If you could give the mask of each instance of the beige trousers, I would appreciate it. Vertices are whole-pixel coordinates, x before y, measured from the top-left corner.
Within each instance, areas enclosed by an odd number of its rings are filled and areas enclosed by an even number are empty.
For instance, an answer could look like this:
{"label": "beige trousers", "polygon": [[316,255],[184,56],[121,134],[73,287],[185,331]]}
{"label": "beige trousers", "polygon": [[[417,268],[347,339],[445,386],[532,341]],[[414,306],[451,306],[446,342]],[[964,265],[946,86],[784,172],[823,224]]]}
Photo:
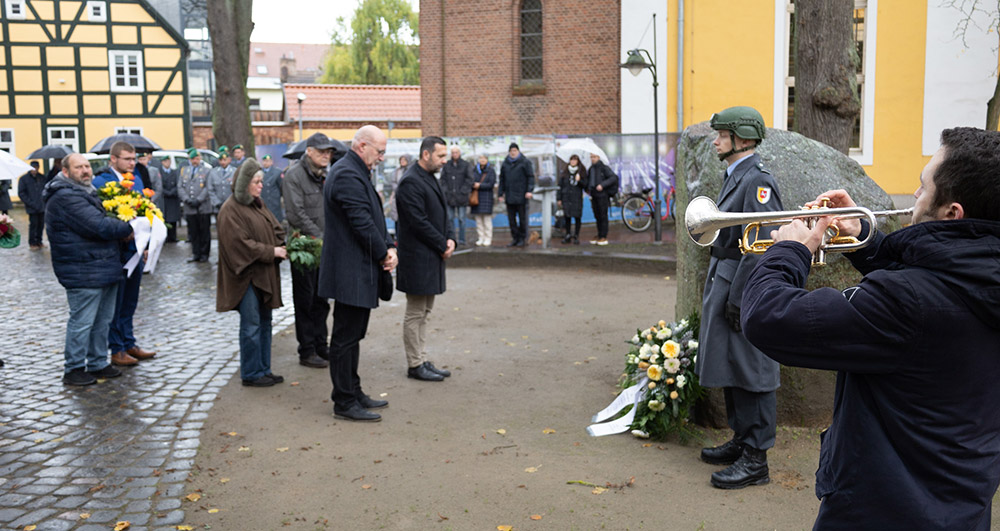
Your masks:
{"label": "beige trousers", "polygon": [[491,245],[493,229],[493,219],[491,214],[474,214],[473,217],[476,225],[477,235],[477,243],[487,246]]}
{"label": "beige trousers", "polygon": [[426,337],[426,326],[431,311],[433,307],[434,295],[416,295],[406,294],[407,301],[403,324],[403,338],[404,348],[409,369],[416,367],[426,362],[426,352],[424,348]]}

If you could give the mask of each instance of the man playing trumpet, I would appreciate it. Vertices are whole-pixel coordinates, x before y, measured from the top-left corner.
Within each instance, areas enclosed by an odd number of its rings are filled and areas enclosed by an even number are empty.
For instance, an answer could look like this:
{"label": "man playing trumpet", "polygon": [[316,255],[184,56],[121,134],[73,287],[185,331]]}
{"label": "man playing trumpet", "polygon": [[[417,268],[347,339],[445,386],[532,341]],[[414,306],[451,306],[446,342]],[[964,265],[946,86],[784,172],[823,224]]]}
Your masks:
{"label": "man playing trumpet", "polygon": [[[941,147],[922,171],[911,226],[887,235],[877,233],[873,244],[846,256],[865,276],[858,285],[842,292],[827,288],[804,290],[812,255],[822,244],[826,228],[834,222],[843,234],[865,237],[874,228],[867,221],[820,218],[811,230],[799,219],[771,233],[776,242],[761,258],[749,277],[743,294],[741,320],[745,336],[772,359],[787,365],[838,371],[832,425],[823,435],[815,491],[821,502],[815,529],[990,529],[991,500],[1000,482],[1000,325],[1000,132],[958,127],[941,133]],[[847,191],[837,190],[821,194],[831,199],[831,207],[855,206]]]}

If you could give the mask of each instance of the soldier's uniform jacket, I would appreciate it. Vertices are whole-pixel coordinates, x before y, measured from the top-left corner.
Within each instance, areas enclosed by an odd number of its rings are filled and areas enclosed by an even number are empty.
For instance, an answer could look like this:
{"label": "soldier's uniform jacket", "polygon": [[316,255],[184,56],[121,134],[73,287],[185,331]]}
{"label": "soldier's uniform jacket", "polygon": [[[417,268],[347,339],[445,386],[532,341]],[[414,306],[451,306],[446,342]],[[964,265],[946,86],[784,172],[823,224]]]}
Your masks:
{"label": "soldier's uniform jacket", "polygon": [[213,212],[218,212],[219,208],[232,193],[232,184],[235,173],[235,167],[231,164],[225,168],[220,166],[210,169],[207,180],[208,184],[209,194],[213,208]]}
{"label": "soldier's uniform jacket", "polygon": [[[774,391],[779,385],[779,365],[750,344],[742,333],[733,331],[725,316],[727,303],[740,307],[744,285],[760,255],[751,254],[741,255],[737,245],[743,234],[743,225],[723,228],[713,247],[704,290],[699,341],[699,354],[695,368],[701,384],[708,387],[735,387],[755,392]],[[722,212],[762,212],[783,210],[776,182],[763,166],[758,155],[753,154],[744,158],[725,179],[716,203]]]}
{"label": "soldier's uniform jacket", "polygon": [[185,216],[200,214],[213,214],[213,207],[209,196],[208,179],[209,169],[200,165],[196,167],[190,165],[180,168],[180,181],[178,187],[178,194],[183,207],[183,212]]}

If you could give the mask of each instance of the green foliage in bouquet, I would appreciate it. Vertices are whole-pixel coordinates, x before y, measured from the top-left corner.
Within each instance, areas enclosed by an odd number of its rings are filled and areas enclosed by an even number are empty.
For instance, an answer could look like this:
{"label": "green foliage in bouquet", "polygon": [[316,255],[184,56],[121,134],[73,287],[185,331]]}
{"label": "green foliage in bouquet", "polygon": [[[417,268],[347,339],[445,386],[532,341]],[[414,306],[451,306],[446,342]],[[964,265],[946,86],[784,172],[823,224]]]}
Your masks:
{"label": "green foliage in bouquet", "polygon": [[662,321],[651,327],[638,330],[629,342],[630,348],[625,357],[626,368],[620,385],[623,389],[637,384],[647,379],[645,392],[641,395],[633,422],[631,426],[633,435],[643,438],[663,439],[672,434],[677,434],[683,442],[699,434],[688,426],[690,412],[695,402],[704,394],[694,370],[698,349],[699,316],[696,312],[687,319],[670,323]]}
{"label": "green foliage in bouquet", "polygon": [[5,214],[0,214],[0,248],[12,248],[17,247],[20,243],[21,237],[19,232],[14,225],[12,218]]}
{"label": "green foliage in bouquet", "polygon": [[298,230],[292,233],[287,244],[287,250],[289,259],[292,265],[302,269],[311,270],[318,268],[320,261],[322,246],[322,240],[311,236],[302,235]]}

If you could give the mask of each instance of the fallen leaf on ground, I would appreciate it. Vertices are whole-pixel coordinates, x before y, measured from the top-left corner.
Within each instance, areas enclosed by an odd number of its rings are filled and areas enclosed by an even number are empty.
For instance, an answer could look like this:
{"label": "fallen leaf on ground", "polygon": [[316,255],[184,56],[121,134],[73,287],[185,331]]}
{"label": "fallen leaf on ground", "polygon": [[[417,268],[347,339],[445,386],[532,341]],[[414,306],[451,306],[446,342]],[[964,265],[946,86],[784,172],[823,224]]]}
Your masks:
{"label": "fallen leaf on ground", "polygon": [[32,525],[34,524],[30,525],[26,525],[23,529],[25,530],[23,531],[33,531],[36,529],[36,525]]}
{"label": "fallen leaf on ground", "polygon": [[233,431],[231,432],[226,433],[224,434],[233,437],[240,435],[237,432]]}
{"label": "fallen leaf on ground", "polygon": [[46,411],[48,412],[44,412],[40,415],[43,419],[45,417],[49,417],[54,415],[54,411]]}
{"label": "fallen leaf on ground", "polygon": [[191,493],[184,497],[186,498],[186,499],[192,502],[196,502],[201,499],[201,494],[195,493]]}
{"label": "fallen leaf on ground", "polygon": [[506,430],[501,428],[502,429],[498,429],[497,428],[496,433],[503,435],[506,434]]}
{"label": "fallen leaf on ground", "polygon": [[575,364],[573,365],[582,365],[583,363],[578,361],[573,363]]}
{"label": "fallen leaf on ground", "polygon": [[384,397],[388,396],[388,393],[380,393],[380,398],[384,398]]}
{"label": "fallen leaf on ground", "polygon": [[129,521],[120,521],[115,524],[114,531],[123,531],[131,527],[131,525]]}
{"label": "fallen leaf on ground", "polygon": [[179,531],[193,531],[193,527],[189,525],[179,525],[174,527]]}
{"label": "fallen leaf on ground", "polygon": [[541,465],[536,466],[538,467],[529,467],[524,470],[525,472],[529,473],[533,473],[537,472]]}
{"label": "fallen leaf on ground", "polygon": [[230,478],[221,478],[219,482],[223,484],[226,483],[230,481]]}
{"label": "fallen leaf on ground", "polygon": [[52,442],[61,442],[65,439],[63,437],[59,437],[49,441]]}
{"label": "fallen leaf on ground", "polygon": [[513,527],[509,525],[498,525],[497,528],[498,531],[512,531]]}
{"label": "fallen leaf on ground", "polygon": [[248,452],[250,451],[250,447],[246,446],[239,446],[241,447],[237,450],[240,452]]}
{"label": "fallen leaf on ground", "polygon": [[89,513],[81,513],[79,516],[80,519],[87,519],[92,515]]}
{"label": "fallen leaf on ground", "polygon": [[556,433],[556,430],[549,428],[545,428],[547,429],[543,429],[542,432],[544,434],[552,434]]}
{"label": "fallen leaf on ground", "polygon": [[437,513],[437,514],[441,521],[444,521],[449,519],[449,518],[440,514],[440,512]]}
{"label": "fallen leaf on ground", "polygon": [[279,448],[276,448],[276,451],[279,452],[285,452],[289,450],[289,448],[287,447],[283,447]]}
{"label": "fallen leaf on ground", "polygon": [[647,448],[652,446],[652,443],[646,443],[642,445],[642,447]]}
{"label": "fallen leaf on ground", "polygon": [[34,439],[34,443],[40,443],[44,441],[44,438]]}
{"label": "fallen leaf on ground", "polygon": [[300,382],[296,382],[291,382],[290,385],[293,386],[299,386],[300,384]]}
{"label": "fallen leaf on ground", "polygon": [[372,485],[368,484],[363,484],[361,488],[367,490],[372,488]]}
{"label": "fallen leaf on ground", "polygon": [[592,494],[598,495],[603,493],[608,490],[607,489],[602,487],[596,487],[593,491],[592,489]]}
{"label": "fallen leaf on ground", "polygon": [[211,508],[213,509],[209,509],[207,512],[211,514],[218,513],[219,511],[219,509],[217,508]]}
{"label": "fallen leaf on ground", "polygon": [[531,515],[530,518],[532,520],[541,520],[543,516],[536,514],[535,515]]}

